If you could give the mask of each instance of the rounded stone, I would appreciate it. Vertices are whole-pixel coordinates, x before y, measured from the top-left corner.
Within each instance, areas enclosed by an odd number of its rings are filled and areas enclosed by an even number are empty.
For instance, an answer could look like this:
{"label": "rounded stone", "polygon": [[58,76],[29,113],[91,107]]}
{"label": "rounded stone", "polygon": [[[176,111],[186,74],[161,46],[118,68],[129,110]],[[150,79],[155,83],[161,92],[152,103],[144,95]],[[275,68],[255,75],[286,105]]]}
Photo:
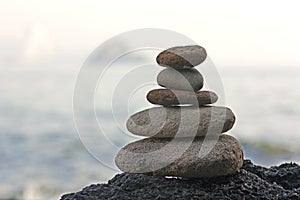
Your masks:
{"label": "rounded stone", "polygon": [[[121,149],[114,160],[119,169],[125,172],[134,173],[142,173],[157,176],[170,176],[194,178],[219,176],[233,173],[242,167],[244,155],[240,143],[233,137],[228,135],[221,135],[220,137],[206,140],[202,137],[195,138],[192,142],[189,138],[166,139],[152,138],[148,138],[131,143]],[[202,150],[206,148],[207,150]]]}
{"label": "rounded stone", "polygon": [[218,97],[214,92],[208,91],[201,91],[195,92],[179,90],[161,89],[156,89],[148,92],[147,96],[147,100],[151,103],[159,105],[168,106],[184,104],[201,105],[211,104],[215,103],[218,99]]}
{"label": "rounded stone", "polygon": [[158,64],[162,66],[175,68],[177,69],[181,69],[185,67],[192,67],[196,66],[200,64],[206,59],[207,55],[206,50],[202,47],[198,45],[192,45],[188,46],[179,46],[170,48],[162,52],[157,56],[156,60]]}
{"label": "rounded stone", "polygon": [[156,107],[144,110],[137,113],[133,115],[128,119],[126,124],[128,131],[136,135],[151,137],[149,136],[162,138],[183,137],[205,136],[207,135],[211,136],[218,135],[231,129],[235,122],[235,116],[233,112],[228,108],[224,107],[210,106],[201,107],[181,106],[182,107],[176,106],[172,107]]}
{"label": "rounded stone", "polygon": [[166,88],[179,90],[196,91],[200,90],[203,86],[203,78],[199,71],[193,68],[189,69],[188,68],[184,69],[176,70],[171,68],[167,68],[163,70],[157,75],[157,81],[159,85]]}

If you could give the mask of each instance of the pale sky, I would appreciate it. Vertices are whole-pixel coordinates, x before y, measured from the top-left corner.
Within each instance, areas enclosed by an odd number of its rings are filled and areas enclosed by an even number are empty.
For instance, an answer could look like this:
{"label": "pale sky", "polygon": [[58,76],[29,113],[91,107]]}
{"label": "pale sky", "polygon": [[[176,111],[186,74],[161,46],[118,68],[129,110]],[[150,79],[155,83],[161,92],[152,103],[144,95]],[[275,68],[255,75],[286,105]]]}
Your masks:
{"label": "pale sky", "polygon": [[299,1],[261,1],[257,0],[247,1],[212,1],[189,0],[183,1],[165,1],[159,0],[143,1],[139,0],[133,1],[68,1],[62,0],[58,1],[50,0],[35,1],[31,0],[0,0],[0,68],[15,67],[79,67],[93,49],[109,38],[123,32],[141,28],[160,28],[172,30],[185,35],[207,49],[208,54],[213,60],[217,67],[268,67],[279,68],[300,67],[300,5]]}

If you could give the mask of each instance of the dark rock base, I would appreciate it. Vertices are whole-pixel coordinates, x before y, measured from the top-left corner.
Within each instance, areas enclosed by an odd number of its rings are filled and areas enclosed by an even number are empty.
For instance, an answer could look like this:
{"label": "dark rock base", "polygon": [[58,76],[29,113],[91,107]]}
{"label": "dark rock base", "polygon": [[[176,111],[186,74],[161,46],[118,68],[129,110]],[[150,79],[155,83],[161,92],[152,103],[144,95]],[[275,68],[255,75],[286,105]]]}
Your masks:
{"label": "dark rock base", "polygon": [[142,200],[149,199],[180,199],[184,200],[191,199],[300,199],[300,166],[294,163],[287,163],[276,167],[266,168],[252,164],[250,160],[245,160],[242,169],[231,175],[211,178],[191,179],[156,177],[138,174],[133,174],[125,173],[117,175],[106,184],[96,184],[88,186],[79,192],[67,194],[62,196],[61,200],[92,200],[113,199],[117,200],[128,199],[138,199]]}

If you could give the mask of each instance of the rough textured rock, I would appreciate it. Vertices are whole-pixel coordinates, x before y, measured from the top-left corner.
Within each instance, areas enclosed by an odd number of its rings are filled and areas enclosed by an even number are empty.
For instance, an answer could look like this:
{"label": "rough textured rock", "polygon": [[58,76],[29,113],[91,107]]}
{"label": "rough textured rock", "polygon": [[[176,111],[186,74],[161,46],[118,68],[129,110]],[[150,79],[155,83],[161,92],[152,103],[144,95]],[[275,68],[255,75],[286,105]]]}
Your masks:
{"label": "rough textured rock", "polygon": [[157,56],[156,60],[159,65],[163,66],[167,66],[179,69],[185,67],[193,67],[198,65],[204,61],[206,59],[207,55],[206,51],[203,47],[196,45],[192,45],[190,46],[181,46],[170,48],[162,52]]}
{"label": "rough textured rock", "polygon": [[136,135],[145,136],[150,136],[163,138],[168,137],[185,137],[192,136],[218,135],[231,129],[235,121],[235,116],[232,111],[228,108],[224,107],[208,106],[202,107],[186,107],[188,106],[180,107],[175,106],[173,107],[156,107],[144,110],[133,115],[129,118],[126,125],[128,130],[132,133]]}
{"label": "rough textured rock", "polygon": [[286,189],[290,189],[297,188],[300,190],[300,166],[295,163],[286,163],[282,164],[279,166],[275,166],[268,168],[270,169],[263,167],[259,166],[255,166],[250,160],[245,160],[244,165],[244,169],[252,173],[256,174],[263,179],[264,179],[272,183],[272,182],[276,182],[278,184],[282,186]]}
{"label": "rough textured rock", "polygon": [[230,174],[238,170],[243,165],[243,152],[240,144],[235,138],[229,135],[221,135],[220,137],[206,140],[202,137],[194,138],[161,139],[157,138],[148,138],[131,143],[121,149],[118,153],[115,159],[116,165],[124,172],[150,174],[156,176],[165,176],[188,177],[192,178],[217,176]]}
{"label": "rough textured rock", "polygon": [[170,68],[169,68],[162,70],[157,76],[157,81],[160,86],[165,87],[171,89],[183,90],[192,91],[196,91],[200,90],[203,86],[203,78],[199,71],[193,68],[191,69],[183,69],[177,70]]}
{"label": "rough textured rock", "polygon": [[[149,176],[140,174],[135,174],[123,173],[117,175],[106,184],[94,184],[89,186],[78,192],[67,194],[62,196],[61,200],[107,200],[105,199],[116,200],[169,199],[176,199],[180,200],[193,199],[217,199],[226,200],[231,199],[235,200],[246,199],[273,199],[298,200],[300,193],[300,185],[299,181],[300,171],[300,165],[289,163],[283,164],[278,167],[273,167],[269,169],[253,165],[250,160],[245,160],[242,169],[231,175],[210,178],[190,179],[169,178]],[[277,182],[274,182],[275,175]],[[291,179],[291,176],[296,177]]]}
{"label": "rough textured rock", "polygon": [[180,105],[185,104],[200,105],[211,104],[216,102],[218,98],[218,97],[214,92],[208,91],[201,91],[195,92],[178,90],[160,89],[156,89],[148,92],[147,96],[147,100],[151,103],[165,106]]}

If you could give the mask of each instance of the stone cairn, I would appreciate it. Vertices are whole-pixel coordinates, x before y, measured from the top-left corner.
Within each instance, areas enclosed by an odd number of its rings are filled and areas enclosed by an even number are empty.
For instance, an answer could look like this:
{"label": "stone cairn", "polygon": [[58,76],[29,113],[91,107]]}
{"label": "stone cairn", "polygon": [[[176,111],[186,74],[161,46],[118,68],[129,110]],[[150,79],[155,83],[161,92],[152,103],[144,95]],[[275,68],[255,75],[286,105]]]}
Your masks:
{"label": "stone cairn", "polygon": [[157,77],[158,84],[166,89],[154,89],[147,94],[147,99],[150,103],[162,106],[144,110],[133,115],[129,118],[126,125],[128,130],[136,135],[149,137],[132,143],[131,143],[121,149],[118,153],[115,159],[115,163],[122,171],[132,173],[142,173],[157,176],[171,176],[191,178],[208,177],[224,175],[233,173],[241,167],[243,163],[243,152],[240,144],[233,136],[221,134],[231,129],[235,121],[235,116],[229,108],[216,106],[207,106],[216,102],[218,97],[214,92],[201,90],[204,83],[203,77],[197,69],[193,68],[203,62],[207,56],[206,49],[197,45],[174,47],[161,52],[156,59],[159,66],[167,67],[159,73]]}

